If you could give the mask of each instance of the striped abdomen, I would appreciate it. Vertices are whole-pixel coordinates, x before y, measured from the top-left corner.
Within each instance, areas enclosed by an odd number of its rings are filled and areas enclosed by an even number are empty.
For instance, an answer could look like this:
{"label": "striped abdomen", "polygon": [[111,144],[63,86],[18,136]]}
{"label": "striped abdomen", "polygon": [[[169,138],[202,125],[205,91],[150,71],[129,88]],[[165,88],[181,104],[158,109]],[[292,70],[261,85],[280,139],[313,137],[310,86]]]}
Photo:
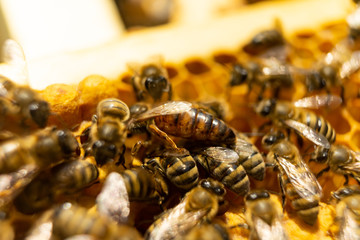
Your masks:
{"label": "striped abdomen", "polygon": [[319,205],[320,197],[319,195],[315,195],[311,198],[313,199],[308,199],[302,198],[294,188],[288,177],[284,174],[281,176],[281,180],[285,189],[286,193],[286,197],[290,200],[292,208],[296,211],[298,216],[306,223],[310,225],[314,225],[317,219],[317,218],[319,211]]}
{"label": "striped abdomen", "polygon": [[196,155],[195,158],[207,171],[214,178],[222,183],[227,187],[236,193],[240,195],[244,195],[248,192],[250,188],[250,184],[249,179],[247,175],[243,166],[237,163],[233,163],[221,162],[221,159],[217,160],[211,157],[204,155]]}
{"label": "striped abdomen", "polygon": [[308,126],[320,134],[321,134],[327,138],[330,143],[334,143],[336,139],[336,133],[334,129],[330,124],[330,123],[323,118],[323,117],[312,112],[303,110],[302,109],[298,109],[294,108],[294,114],[292,118],[292,119],[300,122],[307,125]]}
{"label": "striped abdomen", "polygon": [[255,145],[251,143],[249,139],[245,136],[240,133],[237,134],[236,143],[234,149],[237,153],[239,156],[239,162],[244,168],[247,174],[255,179],[260,181],[264,179],[265,173],[265,163],[263,157]]}
{"label": "striped abdomen", "polygon": [[136,169],[131,169],[123,171],[121,174],[125,182],[126,187],[129,197],[130,200],[148,200],[155,199],[159,196],[156,190],[156,185],[154,176],[149,172],[141,168],[134,168]]}
{"label": "striped abdomen", "polygon": [[90,185],[95,182],[98,178],[99,174],[98,168],[93,164],[84,160],[77,160],[63,163],[57,166],[52,170],[52,174],[54,181],[54,188],[60,188],[66,191],[76,191],[86,187]]}
{"label": "striped abdomen", "polygon": [[182,156],[172,156],[166,157],[161,159],[162,165],[164,167],[166,175],[171,182],[176,186],[187,191],[197,185],[199,178],[199,174],[198,169],[194,160],[191,155],[184,155]]}
{"label": "striped abdomen", "polygon": [[193,107],[189,112],[184,112],[180,114],[166,115],[158,116],[154,118],[155,123],[157,127],[168,134],[184,138],[190,138],[194,140],[212,141],[221,143],[221,142],[229,144],[234,143],[235,139],[235,135],[232,129],[228,127],[226,123],[221,120],[214,117],[210,114],[204,112]]}

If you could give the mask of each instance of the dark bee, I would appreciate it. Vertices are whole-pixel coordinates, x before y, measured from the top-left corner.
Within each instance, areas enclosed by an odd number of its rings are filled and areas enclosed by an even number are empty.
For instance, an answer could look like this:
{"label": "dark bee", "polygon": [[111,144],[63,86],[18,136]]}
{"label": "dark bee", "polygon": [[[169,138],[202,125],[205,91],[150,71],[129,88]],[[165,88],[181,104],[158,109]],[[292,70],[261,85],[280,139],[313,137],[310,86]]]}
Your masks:
{"label": "dark bee", "polygon": [[122,223],[127,221],[130,210],[130,205],[129,201],[157,201],[160,205],[168,194],[168,187],[163,177],[156,172],[152,173],[151,172],[141,168],[136,168],[134,169],[126,170],[120,174],[115,172],[111,173],[107,178],[101,192],[98,196],[96,200],[98,207],[98,211],[103,214],[110,217],[116,221]]}
{"label": "dark bee", "polygon": [[50,207],[58,196],[64,194],[69,194],[74,193],[94,183],[98,178],[99,173],[97,167],[85,160],[74,160],[76,161],[65,162],[58,165],[51,169],[50,174],[41,174],[29,184],[19,196],[15,198],[14,203],[17,209],[24,214],[32,214],[43,210]]}
{"label": "dark bee", "polygon": [[263,137],[263,142],[264,148],[269,148],[270,150],[267,155],[267,159],[276,166],[279,171],[279,175],[278,176],[283,196],[290,200],[292,208],[296,211],[298,216],[307,224],[312,225],[316,222],[319,211],[319,203],[322,193],[321,187],[316,178],[305,163],[304,163],[297,147],[288,140],[279,138],[280,134],[275,134],[271,133]]}
{"label": "dark bee", "polygon": [[83,234],[87,234],[100,239],[107,239],[111,240],[120,239],[142,239],[140,235],[135,228],[125,225],[118,225],[110,221],[106,218],[93,211],[89,211],[88,209],[68,203],[65,203],[59,207],[55,209],[53,216],[53,234],[57,237],[64,239],[71,236]]}
{"label": "dark bee", "polygon": [[[307,97],[294,102],[278,101],[274,99],[270,99],[264,100],[258,103],[255,108],[255,111],[262,116],[270,118],[272,122],[278,125],[284,125],[296,130],[300,134],[317,144],[326,148],[330,147],[328,142],[333,143],[336,138],[336,133],[330,123],[321,116],[301,108],[319,108],[322,106],[328,106],[335,107],[342,103],[341,98],[333,95],[317,95],[315,96]],[[323,140],[321,136],[323,136],[329,141]]]}
{"label": "dark bee", "polygon": [[201,164],[212,177],[221,182],[227,187],[236,193],[240,195],[244,195],[248,192],[250,188],[250,184],[249,179],[243,167],[239,162],[239,158],[238,154],[234,151],[230,149],[221,147],[206,147],[208,148],[199,149],[195,151],[194,159]]}
{"label": "dark bee", "polygon": [[272,30],[266,30],[262,31],[254,36],[249,43],[244,46],[243,49],[246,53],[253,55],[259,55],[264,53],[272,49],[279,47],[283,47],[286,43],[281,32],[278,30],[274,29]]}
{"label": "dark bee", "polygon": [[132,78],[132,85],[138,101],[143,101],[149,103],[156,103],[163,102],[171,100],[172,96],[172,88],[170,82],[169,82],[167,73],[160,62],[159,60],[139,66],[130,66],[136,74]]}
{"label": "dark bee", "polygon": [[229,240],[230,238],[229,234],[226,228],[219,224],[215,223],[205,223],[194,227],[183,239],[186,240]]}
{"label": "dark bee", "polygon": [[199,182],[198,186],[194,188],[186,194],[182,201],[175,207],[168,210],[149,227],[145,235],[145,239],[173,239],[177,237],[185,236],[192,228],[200,223],[210,221],[218,214],[219,206],[219,202],[223,202],[224,195],[226,194],[226,190],[222,184],[212,179],[204,179]]}
{"label": "dark bee", "polygon": [[[19,122],[20,126],[27,129],[35,124],[37,127],[44,128],[47,124],[48,118],[50,114],[50,107],[48,103],[41,98],[39,94],[29,87],[18,85],[11,80],[0,73],[0,98],[1,124],[4,124],[1,127],[5,129],[18,130],[13,128],[15,123]],[[15,41],[8,39],[4,44],[4,62],[14,67],[14,71],[13,78],[21,82],[25,82],[28,80],[27,65],[23,51],[20,45]]]}
{"label": "dark bee", "polygon": [[235,131],[236,135],[236,140],[235,145],[231,146],[231,147],[239,156],[239,162],[244,168],[247,174],[255,179],[260,181],[264,179],[265,175],[265,163],[262,155],[254,144],[251,143],[250,139],[249,139],[243,134],[237,131]]}
{"label": "dark bee", "polygon": [[348,183],[348,177],[351,176],[360,184],[360,152],[355,152],[343,145],[331,145],[330,149],[318,148],[315,151],[312,156],[312,160],[322,163],[325,162],[329,166],[317,173],[317,177],[319,177],[325,172],[330,170],[338,174],[344,175],[346,180],[344,184],[347,185]]}
{"label": "dark bee", "polygon": [[69,130],[60,130],[56,128],[50,127],[38,131],[31,135],[21,138],[8,141],[4,143],[0,146],[0,173],[8,173],[13,172],[28,164],[37,166],[38,168],[43,169],[56,164],[64,159],[68,159],[72,157],[76,157],[79,153],[79,145],[75,138]]}
{"label": "dark bee", "polygon": [[144,165],[148,168],[158,171],[168,178],[176,187],[186,190],[190,189],[197,185],[199,178],[199,174],[197,166],[195,161],[188,151],[183,148],[178,148],[176,149],[167,149],[158,156],[147,158],[144,161]]}
{"label": "dark bee", "polygon": [[233,131],[226,123],[221,120],[216,118],[211,115],[196,108],[193,108],[191,103],[180,101],[172,101],[151,109],[133,120],[129,125],[130,132],[131,129],[140,125],[146,125],[149,132],[163,140],[166,145],[173,149],[177,147],[173,140],[167,134],[183,138],[206,142],[230,144],[235,142],[235,135]]}
{"label": "dark bee", "polygon": [[248,193],[245,198],[245,203],[246,209],[245,216],[247,224],[250,229],[250,234],[249,239],[279,239],[283,240],[288,239],[288,237],[284,227],[282,224],[283,211],[280,204],[274,197],[264,190],[265,191],[253,191]]}
{"label": "dark bee", "polygon": [[333,198],[337,200],[336,209],[336,213],[335,222],[338,228],[336,235],[336,239],[342,240],[349,239],[360,239],[360,190],[359,186],[353,185],[352,186],[348,186],[341,189],[333,193]]}
{"label": "dark bee", "polygon": [[[119,99],[109,98],[110,99],[105,99],[100,102],[97,107],[97,114],[93,118],[93,124],[88,128],[83,131],[80,139],[85,151],[85,155],[93,155],[98,165],[102,165],[110,161],[115,161],[124,164],[124,158],[123,156],[125,149],[124,143],[126,138],[126,126],[124,122],[129,118],[129,110],[127,105]],[[116,158],[120,158],[119,162]]]}
{"label": "dark bee", "polygon": [[286,88],[290,88],[294,86],[294,79],[295,69],[287,65],[282,63],[278,60],[274,58],[264,59],[258,62],[249,61],[244,65],[238,63],[234,64],[231,72],[229,86],[236,86],[244,83],[248,84],[249,92],[251,92],[254,86],[260,87],[260,92],[258,93],[259,99],[262,99],[263,94],[266,89],[273,89],[274,96],[277,97],[279,94],[280,89]]}

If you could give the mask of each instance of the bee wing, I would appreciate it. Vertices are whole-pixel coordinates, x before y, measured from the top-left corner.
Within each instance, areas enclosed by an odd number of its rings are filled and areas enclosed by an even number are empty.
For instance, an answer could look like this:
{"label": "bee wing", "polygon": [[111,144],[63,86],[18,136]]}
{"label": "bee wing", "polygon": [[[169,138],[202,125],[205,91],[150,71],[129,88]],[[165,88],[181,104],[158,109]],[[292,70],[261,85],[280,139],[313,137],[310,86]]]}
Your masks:
{"label": "bee wing", "polygon": [[322,189],[315,176],[314,175],[303,161],[299,161],[298,166],[294,165],[285,158],[281,156],[276,155],[275,157],[278,162],[288,177],[292,185],[298,194],[303,198],[311,201],[314,195],[322,196]]}
{"label": "bee wing", "polygon": [[0,207],[4,206],[10,202],[34,179],[37,174],[39,170],[35,165],[25,165],[25,166],[18,170],[18,171],[7,174],[1,174],[0,177]]}
{"label": "bee wing", "polygon": [[357,51],[353,52],[349,60],[345,61],[341,66],[340,70],[339,71],[340,76],[342,79],[348,77],[352,74],[359,70],[360,66],[360,51]]}
{"label": "bee wing", "polygon": [[237,134],[236,141],[235,150],[236,152],[252,154],[254,153],[254,146],[246,136],[241,135]]}
{"label": "bee wing", "polygon": [[284,240],[288,239],[288,237],[284,228],[281,223],[278,219],[275,219],[272,225],[269,225],[260,218],[258,217],[253,217],[254,227],[258,236],[260,240],[264,239],[271,240]]}
{"label": "bee wing", "polygon": [[340,104],[341,106],[342,101],[341,97],[334,95],[324,94],[322,95],[316,95],[308,97],[303,98],[298,100],[293,103],[294,106],[300,108],[308,108],[317,109],[321,107],[337,108]]}
{"label": "bee wing", "polygon": [[338,239],[341,240],[357,240],[359,239],[358,232],[358,224],[357,222],[354,218],[354,214],[350,209],[346,208],[344,210],[342,225],[341,223]]}
{"label": "bee wing", "polygon": [[186,212],[185,209],[186,202],[184,200],[177,205],[177,206],[172,209],[168,210],[161,218],[161,222],[155,225],[155,226],[146,239],[150,240],[173,239],[180,236],[185,234],[195,226],[199,223],[203,216],[205,216],[206,212],[205,210],[194,211],[190,212]]}
{"label": "bee wing", "polygon": [[284,123],[291,128],[297,131],[298,133],[312,142],[317,145],[325,148],[328,149],[330,148],[330,144],[326,137],[321,134],[318,133],[314,130],[308,126],[300,122],[290,119],[286,120],[285,119]]}
{"label": "bee wing", "polygon": [[184,101],[171,101],[151,109],[148,111],[142,114],[135,119],[138,121],[144,120],[158,116],[165,115],[179,114],[188,111],[190,111],[192,107],[192,104],[188,102]]}
{"label": "bee wing", "polygon": [[97,197],[96,200],[99,212],[111,218],[119,223],[123,223],[127,222],[130,211],[130,205],[129,198],[125,183],[123,177],[119,173],[113,172],[108,175],[105,181],[104,185],[100,193]]}
{"label": "bee wing", "polygon": [[360,173],[360,162],[352,162],[354,163],[350,163],[343,166],[341,166],[341,169],[347,170],[353,172]]}
{"label": "bee wing", "polygon": [[274,76],[281,75],[290,74],[290,67],[289,69],[288,65],[284,64],[277,59],[278,58],[267,58],[262,61],[264,64],[265,65],[262,70],[265,75],[270,75],[268,76],[276,75]]}
{"label": "bee wing", "polygon": [[203,150],[204,154],[205,154],[210,157],[211,157],[216,161],[220,162],[235,163],[238,161],[239,157],[239,155],[233,150],[228,148],[220,147],[208,147]]}
{"label": "bee wing", "polygon": [[4,71],[4,75],[8,77],[12,80],[22,84],[28,84],[28,70],[24,52],[21,46],[15,41],[11,39],[7,39],[4,44],[3,47],[3,57],[2,55],[3,60],[7,65],[7,67],[1,68],[0,69]]}

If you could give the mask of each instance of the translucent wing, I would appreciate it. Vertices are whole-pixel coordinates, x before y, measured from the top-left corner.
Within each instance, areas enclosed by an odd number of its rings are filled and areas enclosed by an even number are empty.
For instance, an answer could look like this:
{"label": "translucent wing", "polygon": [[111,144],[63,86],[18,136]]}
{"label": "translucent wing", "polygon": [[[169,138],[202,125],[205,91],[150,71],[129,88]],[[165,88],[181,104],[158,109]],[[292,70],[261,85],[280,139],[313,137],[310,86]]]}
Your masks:
{"label": "translucent wing", "polygon": [[203,150],[203,153],[208,156],[212,158],[216,161],[221,162],[231,163],[235,163],[238,161],[239,157],[239,156],[234,150],[222,147],[208,147]]}
{"label": "translucent wing", "polygon": [[294,120],[290,119],[286,120],[285,119],[284,123],[291,128],[297,131],[298,133],[312,142],[317,145],[325,148],[328,149],[330,148],[330,144],[326,137],[321,134],[318,133],[314,130],[308,126],[304,124]]}
{"label": "translucent wing", "polygon": [[95,240],[99,239],[95,237],[90,235],[83,234],[81,235],[75,235],[67,238],[64,240]]}
{"label": "translucent wing", "polygon": [[25,240],[50,240],[52,236],[53,224],[52,220],[53,214],[53,209],[50,209],[42,214],[41,216],[37,216],[37,217],[31,228],[28,232],[25,238]]}
{"label": "translucent wing", "polygon": [[354,219],[354,214],[351,210],[346,207],[343,214],[342,225],[341,223],[338,239],[341,240],[357,240],[359,239],[358,230],[358,224],[355,218]]}
{"label": "translucent wing", "polygon": [[3,47],[3,60],[6,64],[6,66],[2,66],[0,69],[0,74],[5,76],[18,83],[25,84],[29,83],[28,82],[28,70],[24,52],[21,46],[15,41],[11,39],[7,39],[4,44]]}
{"label": "translucent wing", "polygon": [[236,133],[236,139],[235,150],[239,155],[239,153],[242,155],[250,155],[254,153],[254,151],[257,151],[258,153],[258,150],[250,141],[246,136],[240,133]]}
{"label": "translucent wing", "polygon": [[101,192],[96,199],[98,210],[101,214],[108,216],[114,220],[119,223],[123,223],[127,222],[130,211],[130,204],[128,195],[123,177],[118,173],[112,172],[107,177]]}
{"label": "translucent wing", "polygon": [[272,225],[269,225],[260,218],[259,217],[255,217],[253,218],[254,226],[254,230],[256,231],[259,240],[284,240],[288,239],[288,237],[284,228],[281,223],[278,219],[275,219]]}
{"label": "translucent wing", "polygon": [[288,177],[292,185],[296,191],[302,198],[312,201],[315,195],[322,196],[322,189],[316,178],[307,166],[302,160],[298,161],[298,165],[297,166],[293,164],[285,158],[281,156],[275,154],[275,158]]}
{"label": "translucent wing", "polygon": [[316,95],[308,97],[303,98],[298,100],[293,103],[295,107],[304,108],[311,108],[316,109],[322,107],[336,108],[337,107],[342,103],[342,101],[341,97],[334,95],[324,94],[326,95]]}
{"label": "translucent wing", "polygon": [[145,239],[151,240],[174,239],[180,236],[185,234],[198,224],[202,218],[206,214],[206,210],[202,210],[190,212],[185,212],[185,206],[186,202],[182,200],[182,202],[172,209],[168,210],[161,218],[161,222],[158,222],[154,227],[151,232],[148,233],[148,237]]}
{"label": "translucent wing", "polygon": [[179,114],[185,112],[190,111],[192,107],[192,104],[188,102],[184,101],[171,101],[151,109],[143,114],[142,114],[135,120],[139,121],[144,120],[158,116],[165,115]]}
{"label": "translucent wing", "polygon": [[340,71],[339,69],[339,74],[342,79],[348,77],[360,69],[360,51],[357,51],[353,52],[349,60],[345,61],[341,66]]}
{"label": "translucent wing", "polygon": [[283,75],[290,74],[290,69],[287,64],[282,64],[278,59],[274,58],[266,58],[268,59],[264,59],[263,62],[265,65],[262,70],[265,75],[275,76],[279,75]]}
{"label": "translucent wing", "polygon": [[359,173],[360,173],[360,162],[354,162],[352,163],[351,163],[341,166],[341,169],[347,170],[352,172]]}
{"label": "translucent wing", "polygon": [[39,169],[36,166],[32,165],[25,165],[25,166],[18,170],[18,171],[6,174],[1,174],[0,177],[0,207],[4,206],[10,202],[34,179],[37,174]]}

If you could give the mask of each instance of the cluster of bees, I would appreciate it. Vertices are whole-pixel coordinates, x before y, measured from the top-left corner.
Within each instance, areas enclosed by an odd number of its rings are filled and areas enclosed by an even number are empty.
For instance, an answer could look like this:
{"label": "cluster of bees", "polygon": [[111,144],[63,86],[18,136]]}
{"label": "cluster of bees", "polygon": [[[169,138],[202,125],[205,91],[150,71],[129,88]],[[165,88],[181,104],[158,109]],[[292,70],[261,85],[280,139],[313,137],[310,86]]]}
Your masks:
{"label": "cluster of bees", "polygon": [[[308,225],[315,225],[318,219],[322,189],[316,178],[329,170],[346,178],[344,187],[331,194],[336,202],[336,239],[360,239],[360,186],[347,184],[350,176],[360,183],[360,154],[343,145],[335,144],[337,132],[325,118],[311,110],[322,107],[335,108],[344,102],[343,89],[338,96],[331,93],[332,86],[339,86],[360,68],[359,53],[357,49],[360,31],[350,16],[349,21],[350,35],[336,46],[311,69],[302,69],[287,63],[287,49],[289,45],[279,30],[262,31],[243,48],[252,58],[245,63],[236,63],[231,66],[228,82],[229,88],[247,83],[250,93],[255,85],[260,88],[256,102],[249,104],[255,113],[270,121],[259,128],[264,133],[261,141],[263,152],[243,133],[237,130],[224,120],[225,111],[220,102],[190,102],[172,99],[173,90],[165,69],[160,63],[147,63],[134,68],[132,86],[138,102],[130,107],[120,99],[112,98],[102,100],[98,103],[96,112],[91,121],[82,123],[77,134],[67,128],[49,127],[46,122],[51,113],[51,107],[31,88],[18,85],[6,77],[0,76],[1,113],[0,178],[0,235],[2,239],[140,239],[231,239],[229,228],[248,228],[250,239],[290,239],[282,222],[284,208],[286,200],[302,222]],[[216,221],[216,216],[224,214],[229,206],[229,194],[244,199],[245,225],[225,226]],[[296,74],[303,76],[303,83],[309,95],[294,102],[279,100],[279,90],[293,86]],[[252,181],[264,181],[267,167],[277,172],[282,204],[277,204],[277,194],[267,190],[252,187]],[[303,157],[305,153],[299,148],[305,144],[311,145],[310,161],[326,164],[326,168],[316,174],[312,173]],[[31,224],[20,237],[13,220],[19,216],[29,216]],[[91,210],[78,200],[84,189],[92,189],[94,197]],[[130,206],[135,202],[158,208],[153,212],[142,209],[138,212]],[[311,95],[314,90],[325,90],[323,95]],[[272,97],[263,97],[266,90],[271,90]],[[128,150],[128,141],[135,142]]]}

